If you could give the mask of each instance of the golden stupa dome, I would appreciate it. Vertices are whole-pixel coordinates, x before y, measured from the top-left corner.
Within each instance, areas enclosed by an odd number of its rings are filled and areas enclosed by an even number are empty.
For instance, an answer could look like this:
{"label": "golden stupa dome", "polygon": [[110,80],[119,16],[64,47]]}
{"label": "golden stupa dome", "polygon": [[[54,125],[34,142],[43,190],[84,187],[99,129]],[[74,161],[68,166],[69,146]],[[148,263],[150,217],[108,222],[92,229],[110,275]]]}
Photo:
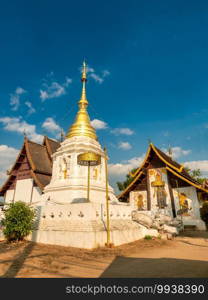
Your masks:
{"label": "golden stupa dome", "polygon": [[82,88],[82,92],[80,101],[78,102],[79,108],[79,110],[77,114],[74,122],[69,129],[66,135],[66,138],[70,138],[76,136],[86,136],[97,140],[97,138],[95,130],[92,126],[90,122],[90,119],[87,110],[88,102],[86,96],[86,87],[87,77],[86,64],[87,63],[83,62],[82,74],[82,78],[81,80],[83,85]]}

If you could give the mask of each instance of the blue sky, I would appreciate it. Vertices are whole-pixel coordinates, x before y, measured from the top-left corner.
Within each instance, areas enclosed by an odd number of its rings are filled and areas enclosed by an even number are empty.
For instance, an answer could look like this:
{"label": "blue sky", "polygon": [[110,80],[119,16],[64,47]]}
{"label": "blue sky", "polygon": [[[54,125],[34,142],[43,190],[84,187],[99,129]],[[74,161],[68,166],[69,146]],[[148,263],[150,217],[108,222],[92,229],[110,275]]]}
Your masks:
{"label": "blue sky", "polygon": [[47,134],[54,138],[58,136],[61,127],[66,131],[74,119],[81,90],[80,77],[80,66],[85,56],[89,67],[87,90],[90,117],[106,123],[99,123],[101,128],[96,130],[101,144],[107,146],[110,158],[111,183],[115,186],[115,181],[123,178],[128,169],[140,163],[147,148],[149,138],[161,149],[166,149],[170,144],[173,148],[175,157],[179,162],[188,162],[192,168],[200,167],[205,174],[208,172],[208,43],[208,1],[202,1],[154,0],[132,1],[93,1],[22,1],[8,1],[1,4],[0,15],[0,180],[5,179],[5,171],[22,145],[24,128],[29,137],[37,141],[41,139],[41,135]]}

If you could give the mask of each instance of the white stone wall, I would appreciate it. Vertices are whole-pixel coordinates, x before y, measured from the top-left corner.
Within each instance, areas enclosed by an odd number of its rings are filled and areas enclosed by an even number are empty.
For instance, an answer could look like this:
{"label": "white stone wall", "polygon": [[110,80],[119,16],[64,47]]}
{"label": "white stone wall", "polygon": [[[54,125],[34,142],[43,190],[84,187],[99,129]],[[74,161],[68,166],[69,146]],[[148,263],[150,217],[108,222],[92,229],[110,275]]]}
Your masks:
{"label": "white stone wall", "polygon": [[40,201],[41,199],[42,193],[39,187],[35,186],[33,186],[32,195],[32,203],[35,203]]}
{"label": "white stone wall", "polygon": [[16,184],[15,193],[14,201],[24,201],[22,202],[30,203],[31,199],[31,197],[33,186],[33,179],[30,178],[28,179],[17,180]]}
{"label": "white stone wall", "polygon": [[[105,246],[107,238],[106,223],[106,207],[104,204],[94,203],[82,203],[78,204],[58,205],[46,205],[37,207],[37,214],[36,229],[28,238],[28,239],[42,243],[76,247],[91,249],[101,246]],[[125,204],[118,204],[114,205],[109,205],[110,221],[110,240],[115,246],[134,241],[142,238],[148,234],[154,236],[158,235],[157,231],[152,229],[148,229],[131,220],[132,206]]]}
{"label": "white stone wall", "polygon": [[11,203],[13,202],[14,196],[14,189],[10,190],[8,190],[6,191],[5,202],[6,204]]}
{"label": "white stone wall", "polygon": [[[49,204],[41,206],[37,206],[37,208],[40,213],[40,217],[41,223],[45,222],[48,224],[52,222],[52,224],[62,221],[77,220],[77,221],[82,220],[88,221],[91,220],[101,220],[106,219],[106,205],[97,203],[86,203],[68,204],[62,205],[58,204],[56,205],[48,203]],[[109,214],[111,219],[126,219],[131,220],[132,207],[128,205],[117,204],[113,205],[109,204]]]}

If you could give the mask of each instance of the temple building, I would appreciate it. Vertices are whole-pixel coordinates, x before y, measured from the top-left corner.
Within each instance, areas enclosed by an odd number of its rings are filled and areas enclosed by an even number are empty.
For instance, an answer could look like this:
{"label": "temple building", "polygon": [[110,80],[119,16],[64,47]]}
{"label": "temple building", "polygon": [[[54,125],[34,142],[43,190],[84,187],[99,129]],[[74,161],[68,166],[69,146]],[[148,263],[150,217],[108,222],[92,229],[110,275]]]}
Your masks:
{"label": "temple building", "polygon": [[159,212],[163,211],[166,215],[168,214],[172,217],[181,216],[183,221],[184,226],[194,226],[199,229],[205,229],[205,226],[200,217],[200,200],[208,197],[208,190],[191,177],[185,169],[184,166],[178,163],[151,143],[146,154],[146,156],[141,166],[136,170],[134,174],[129,173],[133,177],[133,181],[129,185],[118,197],[120,201],[127,201],[133,208],[143,211],[150,211]]}
{"label": "temple building", "polygon": [[[90,249],[111,244],[119,245],[143,238],[147,235],[155,236],[159,235],[158,227],[154,227],[157,212],[168,217],[171,221],[178,215],[183,217],[184,224],[193,225],[199,229],[206,229],[199,215],[199,195],[208,194],[208,190],[200,185],[188,175],[183,166],[175,162],[171,158],[151,144],[150,145],[145,159],[141,167],[132,175],[134,178],[131,184],[117,198],[108,182],[107,162],[108,158],[106,150],[101,147],[94,129],[91,124],[87,110],[88,102],[86,95],[87,69],[85,62],[83,64],[81,81],[82,85],[81,97],[78,103],[78,111],[74,122],[69,128],[63,141],[59,142],[45,137],[42,145],[30,141],[25,137],[23,146],[13,166],[9,172],[8,178],[0,190],[0,195],[5,197],[5,204],[17,201],[24,201],[36,208],[36,219],[34,229],[28,239],[37,242]],[[151,225],[145,226],[144,221]],[[176,227],[173,232],[177,232]]]}
{"label": "temple building", "polygon": [[12,167],[8,172],[8,177],[6,181],[3,185],[0,190],[0,196],[4,196],[5,203],[8,203],[16,201],[23,201],[29,203],[36,203],[40,201],[43,193],[44,187],[50,182],[52,173],[52,155],[57,149],[60,145],[60,143],[45,136],[42,145],[31,141],[26,137],[24,138],[24,142],[22,147],[16,160]]}

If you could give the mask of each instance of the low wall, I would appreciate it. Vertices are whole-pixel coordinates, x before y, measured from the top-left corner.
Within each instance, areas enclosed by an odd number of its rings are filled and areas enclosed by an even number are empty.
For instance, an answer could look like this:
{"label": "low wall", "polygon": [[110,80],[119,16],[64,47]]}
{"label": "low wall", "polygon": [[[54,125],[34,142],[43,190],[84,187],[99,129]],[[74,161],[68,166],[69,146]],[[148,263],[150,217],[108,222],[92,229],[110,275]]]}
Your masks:
{"label": "low wall", "polygon": [[[37,216],[35,222],[34,231],[29,235],[27,239],[33,241],[41,243],[91,249],[104,246],[107,240],[106,215],[106,205],[95,203],[78,203],[80,204],[56,205],[37,206]],[[158,234],[157,230],[147,228],[131,220],[132,206],[117,204],[115,205],[109,205],[110,225],[110,242],[116,246],[138,240],[144,238],[145,235],[157,236]]]}
{"label": "low wall", "polygon": [[[32,234],[27,239],[37,242],[48,244],[67,246],[89,249],[105,246],[107,239],[106,223],[101,221],[68,221],[67,226],[59,223],[59,226],[47,227],[42,227],[38,230],[34,230]],[[132,221],[128,220],[111,220],[110,227],[110,242],[116,246],[127,243],[135,241],[141,239],[146,235],[158,236],[157,230],[152,229],[148,229]]]}

